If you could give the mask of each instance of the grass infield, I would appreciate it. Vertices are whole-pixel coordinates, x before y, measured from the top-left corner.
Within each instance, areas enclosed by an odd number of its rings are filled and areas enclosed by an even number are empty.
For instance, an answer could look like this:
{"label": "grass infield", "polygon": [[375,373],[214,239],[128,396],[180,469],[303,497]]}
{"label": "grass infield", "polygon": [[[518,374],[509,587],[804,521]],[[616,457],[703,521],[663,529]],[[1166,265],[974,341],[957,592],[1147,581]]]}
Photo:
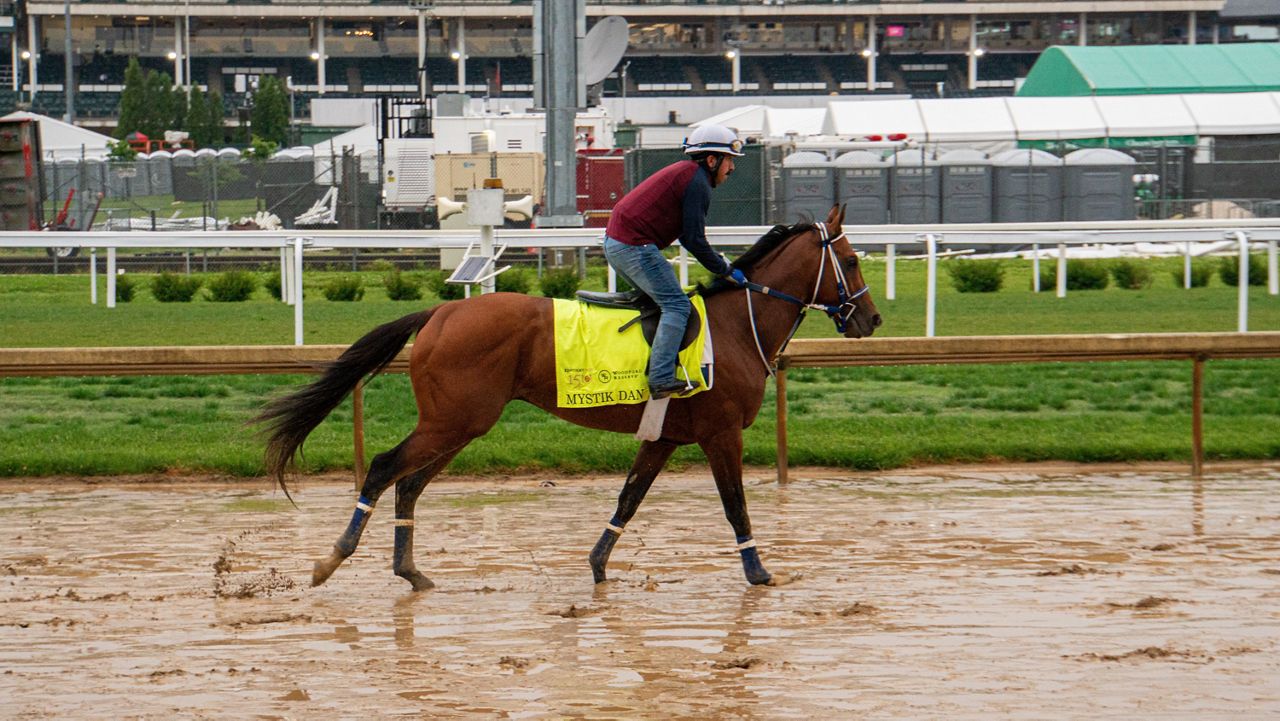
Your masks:
{"label": "grass infield", "polygon": [[[924,463],[1061,460],[1068,461],[1185,460],[1190,458],[1190,363],[1149,362],[817,369],[796,369],[789,373],[790,462],[878,470]],[[261,472],[261,444],[244,424],[266,397],[297,387],[307,376],[175,377],[0,379],[0,476],[92,475],[189,471],[251,476]],[[292,343],[292,309],[271,299],[262,287],[245,303],[157,303],[140,275],[136,300],[111,310],[89,304],[87,276],[0,276],[0,345],[7,347],[258,344]],[[987,294],[957,294],[948,283],[945,260],[939,281],[938,335],[1235,331],[1237,291],[1214,276],[1208,287],[1184,290],[1173,281],[1181,259],[1148,260],[1155,282],[1145,290],[1072,291],[1066,299],[1031,292],[1030,262],[1008,261],[1002,290]],[[571,472],[625,471],[638,444],[630,436],[579,429],[521,403],[512,403],[495,429],[469,447],[450,466],[454,472],[481,473],[553,468]],[[1280,459],[1280,360],[1210,361],[1205,374],[1205,444],[1209,459]],[[307,273],[306,342],[347,344],[381,323],[438,301],[395,302],[387,299],[378,273],[364,273],[366,296],[359,302],[329,302],[319,290],[332,273]],[[366,447],[371,455],[395,444],[411,429],[416,410],[406,377],[390,374],[366,389]],[[896,301],[884,300],[884,264],[872,260],[864,268],[885,321],[880,336],[919,336],[924,330],[924,265],[900,261]],[[314,471],[351,466],[351,408],[348,400],[308,440],[303,470]],[[746,463],[766,466],[775,462],[772,383],[765,406],[746,436]],[[1250,330],[1280,330],[1280,299],[1257,287],[1250,289]],[[803,337],[833,337],[830,321],[812,314],[800,330]],[[678,452],[673,463],[682,466],[702,460],[696,448]],[[594,268],[590,285],[602,286],[603,269]]]}

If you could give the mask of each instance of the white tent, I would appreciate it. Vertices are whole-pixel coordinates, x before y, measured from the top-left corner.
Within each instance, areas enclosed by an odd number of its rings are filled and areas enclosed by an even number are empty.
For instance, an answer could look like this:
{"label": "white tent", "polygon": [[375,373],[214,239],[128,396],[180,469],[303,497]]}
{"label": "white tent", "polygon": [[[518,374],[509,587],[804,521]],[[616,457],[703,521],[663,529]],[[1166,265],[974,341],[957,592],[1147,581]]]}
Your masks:
{"label": "white tent", "polygon": [[873,136],[887,137],[891,135],[904,134],[909,138],[922,139],[926,136],[926,129],[919,110],[919,101],[913,100],[896,99],[879,101],[834,101],[828,104],[827,116],[823,126],[823,135],[860,139]]}
{"label": "white tent", "polygon": [[341,156],[344,148],[353,147],[355,155],[360,155],[377,152],[377,141],[374,124],[369,124],[348,131],[313,145],[313,150],[316,157],[333,155]]}
{"label": "white tent", "polygon": [[772,138],[784,138],[790,135],[805,137],[821,134],[827,113],[826,108],[766,108],[760,135]]}
{"label": "white tent", "polygon": [[929,99],[917,101],[927,137],[923,139],[929,142],[962,142],[1006,140],[1014,136],[1015,128],[1004,98],[984,98],[958,99]]}
{"label": "white tent", "polygon": [[1107,126],[1091,97],[1018,97],[1004,99],[1016,131],[1016,138],[1024,140],[1055,140],[1104,137],[1107,133]]}
{"label": "white tent", "polygon": [[1265,134],[1280,133],[1280,93],[1211,93],[1182,95],[1181,98],[1195,120],[1200,135]]}
{"label": "white tent", "polygon": [[22,120],[29,119],[38,121],[42,148],[45,160],[76,159],[104,159],[107,155],[112,138],[50,117],[24,111],[17,111],[0,118],[6,120]]}
{"label": "white tent", "polygon": [[720,125],[733,129],[741,136],[758,136],[762,134],[765,126],[766,112],[766,105],[753,104],[731,109],[712,116],[691,124],[690,127],[699,127],[705,125]]}
{"label": "white tent", "polygon": [[1196,122],[1180,95],[1161,95],[1099,96],[1092,97],[1106,125],[1109,137],[1148,137],[1194,135],[1198,132]]}

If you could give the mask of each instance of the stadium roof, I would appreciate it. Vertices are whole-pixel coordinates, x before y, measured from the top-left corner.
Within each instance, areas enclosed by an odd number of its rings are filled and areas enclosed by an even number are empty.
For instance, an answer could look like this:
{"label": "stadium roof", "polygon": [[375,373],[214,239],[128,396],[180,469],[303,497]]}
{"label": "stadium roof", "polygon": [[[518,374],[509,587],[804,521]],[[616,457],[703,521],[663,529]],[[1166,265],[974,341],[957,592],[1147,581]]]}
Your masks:
{"label": "stadium roof", "polygon": [[1168,45],[1101,47],[1059,46],[1050,47],[1041,54],[1018,91],[1017,95],[1046,97],[1063,96],[1250,92],[1280,89],[1280,43],[1239,43],[1220,45]]}

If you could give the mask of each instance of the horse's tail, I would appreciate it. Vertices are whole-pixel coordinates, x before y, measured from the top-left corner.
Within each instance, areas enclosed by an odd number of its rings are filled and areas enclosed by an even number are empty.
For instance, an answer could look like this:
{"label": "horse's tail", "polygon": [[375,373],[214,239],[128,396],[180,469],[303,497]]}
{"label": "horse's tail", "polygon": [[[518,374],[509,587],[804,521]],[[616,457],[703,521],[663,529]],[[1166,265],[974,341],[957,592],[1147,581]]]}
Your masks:
{"label": "horse's tail", "polygon": [[307,437],[356,386],[366,376],[375,376],[393,361],[412,335],[426,325],[435,309],[428,309],[379,326],[355,342],[336,360],[325,365],[323,373],[317,380],[292,393],[270,401],[251,423],[264,425],[263,432],[268,436],[265,451],[265,463],[268,474],[274,476],[288,498],[289,492],[284,480],[285,471],[293,465],[295,456]]}

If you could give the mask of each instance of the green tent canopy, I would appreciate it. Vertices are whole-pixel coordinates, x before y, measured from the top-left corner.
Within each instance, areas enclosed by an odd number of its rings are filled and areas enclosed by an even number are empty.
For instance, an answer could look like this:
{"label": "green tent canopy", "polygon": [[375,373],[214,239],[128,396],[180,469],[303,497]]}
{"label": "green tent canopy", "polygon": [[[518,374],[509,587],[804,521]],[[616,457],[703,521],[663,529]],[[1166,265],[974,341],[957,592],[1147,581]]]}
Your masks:
{"label": "green tent canopy", "polygon": [[1106,47],[1054,46],[1042,52],[1016,95],[1046,97],[1108,95],[1243,92],[1280,91],[1280,43],[1239,43],[1222,45],[1167,45]]}

